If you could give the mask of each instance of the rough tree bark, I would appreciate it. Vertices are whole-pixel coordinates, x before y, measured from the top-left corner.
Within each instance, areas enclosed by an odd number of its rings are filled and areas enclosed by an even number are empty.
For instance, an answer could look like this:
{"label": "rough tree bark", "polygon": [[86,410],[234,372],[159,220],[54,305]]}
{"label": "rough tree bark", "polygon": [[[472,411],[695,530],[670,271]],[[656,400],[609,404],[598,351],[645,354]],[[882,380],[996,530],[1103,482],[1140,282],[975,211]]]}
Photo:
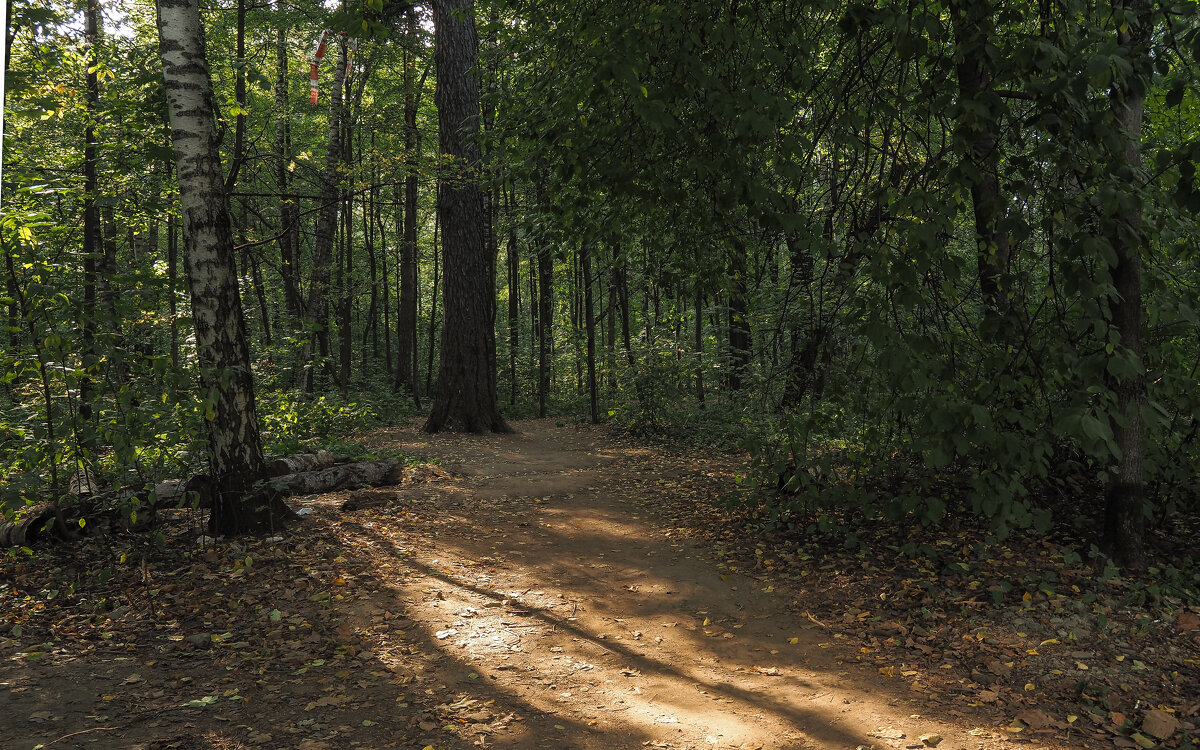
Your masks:
{"label": "rough tree bark", "polygon": [[475,73],[478,41],[471,0],[434,0],[433,5],[436,35],[435,62],[438,73],[436,95],[441,153],[453,160],[440,192],[438,211],[443,233],[444,297],[444,321],[439,375],[431,413],[424,426],[425,431],[506,432],[510,429],[498,411],[494,322],[495,314],[494,257],[489,257],[484,234],[486,218],[479,178],[481,159],[477,132],[480,126],[479,89]]}
{"label": "rough tree bark", "polygon": [[1119,419],[1113,419],[1114,440],[1121,454],[1111,474],[1106,494],[1105,522],[1102,548],[1117,566],[1134,571],[1144,570],[1147,564],[1145,553],[1145,485],[1143,466],[1146,426],[1143,412],[1146,407],[1146,383],[1142,334],[1142,251],[1145,241],[1141,189],[1147,181],[1140,154],[1145,97],[1151,75],[1150,39],[1153,24],[1152,3],[1147,0],[1115,0],[1113,16],[1121,27],[1117,35],[1118,44],[1131,66],[1131,72],[1113,86],[1111,98],[1112,111],[1123,141],[1121,151],[1113,154],[1113,177],[1129,187],[1122,214],[1110,219],[1109,238],[1117,259],[1111,275],[1117,295],[1110,308],[1110,324],[1120,335],[1120,346],[1113,356],[1127,365],[1108,367],[1109,386],[1115,396]]}
{"label": "rough tree bark", "polygon": [[200,378],[210,445],[210,473],[215,489],[209,527],[216,534],[262,531],[276,526],[292,513],[278,497],[254,488],[265,467],[243,313],[239,295],[227,196],[224,190],[213,112],[213,96],[205,56],[204,30],[196,0],[158,0],[158,29],[184,232],[184,262],[189,285]]}

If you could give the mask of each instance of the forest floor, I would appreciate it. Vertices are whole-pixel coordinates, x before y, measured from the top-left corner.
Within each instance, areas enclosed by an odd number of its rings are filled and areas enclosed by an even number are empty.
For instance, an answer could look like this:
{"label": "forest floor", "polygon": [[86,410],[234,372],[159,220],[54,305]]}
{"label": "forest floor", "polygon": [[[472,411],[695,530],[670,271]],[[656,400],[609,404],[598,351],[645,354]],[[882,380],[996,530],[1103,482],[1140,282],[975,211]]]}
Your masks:
{"label": "forest floor", "polygon": [[[955,564],[953,535],[941,562],[971,574],[956,576],[880,549],[819,553],[795,542],[733,526],[711,503],[736,489],[740,457],[640,445],[605,429],[540,420],[514,423],[515,435],[423,435],[412,427],[379,430],[363,438],[374,451],[400,451],[412,460],[403,485],[298,499],[315,511],[276,539],[198,540],[200,517],[183,513],[166,524],[166,550],[121,536],[0,559],[0,748],[221,748],[606,748],[845,748],[970,750],[1004,748],[1190,747],[1200,700],[1200,617],[1170,599],[1154,608],[1120,607],[1120,580],[1109,597],[1081,598],[1083,574],[1031,541],[996,551],[996,558]],[[1005,570],[1054,567],[1057,583],[1016,592],[1004,607],[987,605],[989,565]]]}

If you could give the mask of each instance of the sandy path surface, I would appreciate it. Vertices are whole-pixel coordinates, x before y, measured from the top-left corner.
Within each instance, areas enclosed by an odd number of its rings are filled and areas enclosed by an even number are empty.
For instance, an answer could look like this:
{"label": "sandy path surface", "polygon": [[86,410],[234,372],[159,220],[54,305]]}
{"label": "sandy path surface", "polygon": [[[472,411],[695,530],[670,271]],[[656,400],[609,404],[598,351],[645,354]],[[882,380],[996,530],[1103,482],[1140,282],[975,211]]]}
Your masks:
{"label": "sandy path surface", "polygon": [[100,539],[123,550],[56,548],[29,560],[8,557],[0,570],[0,586],[20,624],[0,628],[0,695],[6,702],[0,725],[0,749],[243,750],[447,750],[463,748],[776,748],[992,750],[1015,742],[1033,748],[1042,734],[1008,732],[973,702],[969,685],[953,671],[879,673],[890,668],[853,635],[841,636],[808,616],[803,595],[772,578],[766,563],[750,577],[729,571],[693,526],[712,494],[731,487],[736,459],[638,446],[602,429],[540,420],[516,423],[511,435],[422,435],[415,426],[372,432],[369,443],[441,464],[414,463],[399,486],[300,498],[314,513],[279,537],[206,540],[186,513],[169,523],[170,545],[146,555],[143,539]]}
{"label": "sandy path surface", "polygon": [[[995,735],[976,728],[964,717],[927,716],[919,698],[852,658],[853,645],[835,642],[822,627],[798,617],[787,598],[747,578],[722,572],[695,543],[673,530],[661,512],[680,473],[720,467],[720,462],[663,459],[650,449],[615,441],[603,430],[542,420],[516,423],[517,434],[474,437],[396,431],[380,436],[380,442],[414,455],[440,458],[452,477],[407,491],[435,503],[446,514],[436,535],[408,535],[401,544],[365,528],[363,540],[378,555],[400,555],[419,572],[396,590],[410,602],[406,613],[455,658],[476,667],[483,680],[537,710],[520,734],[478,740],[500,746],[606,748],[642,745],[683,748],[907,748],[928,746],[921,737],[945,750],[998,746]],[[385,597],[373,605],[395,608]]]}

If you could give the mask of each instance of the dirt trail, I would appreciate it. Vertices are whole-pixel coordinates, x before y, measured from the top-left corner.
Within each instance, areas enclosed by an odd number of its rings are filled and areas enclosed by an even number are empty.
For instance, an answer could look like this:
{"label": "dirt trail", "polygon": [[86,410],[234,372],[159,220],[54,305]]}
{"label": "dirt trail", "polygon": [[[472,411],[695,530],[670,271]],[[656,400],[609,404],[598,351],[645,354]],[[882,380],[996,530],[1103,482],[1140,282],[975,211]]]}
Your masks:
{"label": "dirt trail", "polygon": [[1029,732],[1011,737],[986,714],[971,714],[969,689],[955,701],[939,700],[964,681],[951,672],[882,675],[869,650],[803,616],[804,602],[758,570],[754,579],[724,570],[687,522],[698,492],[729,487],[735,460],[699,455],[672,455],[617,439],[605,430],[542,420],[516,423],[516,435],[422,435],[414,427],[373,432],[370,443],[442,462],[442,470],[415,465],[400,487],[305,498],[315,512],[280,538],[208,540],[185,512],[163,526],[171,543],[151,554],[140,540],[115,537],[88,549],[63,548],[0,561],[0,750],[107,748],[150,750],[446,750],[473,747],[615,749],[651,747],[703,750],[734,748],[991,750],[1014,741],[1037,748]]}
{"label": "dirt trail", "polygon": [[399,589],[411,602],[405,612],[457,659],[474,666],[495,688],[538,710],[518,736],[484,738],[498,746],[609,748],[640,745],[685,748],[907,748],[927,746],[919,737],[938,734],[942,750],[997,747],[997,738],[961,717],[927,716],[921,698],[879,675],[874,666],[854,664],[852,644],[839,643],[819,625],[798,617],[785,598],[740,575],[724,573],[659,513],[681,471],[697,471],[697,465],[661,459],[648,448],[620,444],[602,430],[542,420],[516,423],[517,434],[480,437],[428,436],[402,430],[381,437],[383,442],[411,454],[440,458],[456,477],[408,491],[438,504],[450,517],[436,538],[413,536],[398,548],[385,534],[363,534],[376,555],[401,554],[420,571]]}

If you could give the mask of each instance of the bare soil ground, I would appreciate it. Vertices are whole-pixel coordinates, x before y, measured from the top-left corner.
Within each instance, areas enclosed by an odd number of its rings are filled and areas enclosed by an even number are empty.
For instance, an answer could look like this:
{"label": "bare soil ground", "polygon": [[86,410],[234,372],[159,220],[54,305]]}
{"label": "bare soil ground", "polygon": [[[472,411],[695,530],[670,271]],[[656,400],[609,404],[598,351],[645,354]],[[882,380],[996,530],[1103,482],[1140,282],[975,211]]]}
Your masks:
{"label": "bare soil ground", "polygon": [[[980,687],[979,674],[930,652],[910,625],[884,621],[851,632],[829,618],[859,623],[861,607],[806,603],[803,583],[773,574],[769,559],[746,572],[715,555],[716,541],[689,521],[691,509],[715,493],[730,491],[737,463],[732,457],[667,453],[615,437],[606,430],[541,420],[516,423],[516,435],[422,435],[413,428],[383,430],[369,436],[370,445],[440,462],[415,466],[400,487],[303,498],[315,511],[280,539],[197,541],[200,531],[176,520],[166,551],[121,538],[0,562],[1,748],[406,748],[918,748],[990,750],[1016,743],[1033,749],[1113,745],[1090,717],[1072,721]],[[906,661],[880,649],[880,640],[914,655]]]}

